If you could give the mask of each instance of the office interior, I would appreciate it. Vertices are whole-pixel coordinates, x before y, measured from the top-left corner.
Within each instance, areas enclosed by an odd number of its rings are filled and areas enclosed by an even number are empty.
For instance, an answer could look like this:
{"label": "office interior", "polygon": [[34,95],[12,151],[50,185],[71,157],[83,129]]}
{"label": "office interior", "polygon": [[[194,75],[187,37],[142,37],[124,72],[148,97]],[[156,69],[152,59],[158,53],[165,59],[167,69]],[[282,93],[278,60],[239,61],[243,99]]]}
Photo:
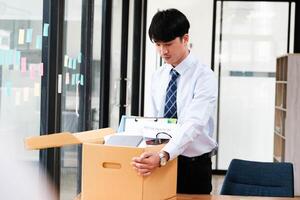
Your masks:
{"label": "office interior", "polygon": [[[254,1],[188,0],[184,1],[174,0],[14,0],[8,1],[0,0],[0,136],[1,156],[15,159],[34,166],[32,179],[38,179],[39,172],[43,169],[57,192],[55,199],[66,200],[73,199],[80,192],[81,176],[81,145],[35,151],[29,151],[24,148],[24,137],[42,135],[68,131],[73,133],[109,127],[117,129],[122,115],[144,116],[148,111],[151,75],[163,62],[157,53],[155,47],[148,37],[147,32],[152,17],[158,9],[176,8],[185,13],[191,24],[190,33],[190,49],[205,64],[211,67],[218,79],[219,93],[218,104],[215,116],[215,126],[214,137],[219,145],[218,153],[213,158],[213,169],[216,176],[224,176],[232,158],[268,162],[283,162],[285,158],[275,155],[274,134],[276,107],[276,60],[281,56],[300,52],[300,9],[297,1]],[[294,174],[295,180],[300,178],[300,169]],[[300,196],[299,185],[294,194]],[[294,133],[299,135],[299,129]]]}

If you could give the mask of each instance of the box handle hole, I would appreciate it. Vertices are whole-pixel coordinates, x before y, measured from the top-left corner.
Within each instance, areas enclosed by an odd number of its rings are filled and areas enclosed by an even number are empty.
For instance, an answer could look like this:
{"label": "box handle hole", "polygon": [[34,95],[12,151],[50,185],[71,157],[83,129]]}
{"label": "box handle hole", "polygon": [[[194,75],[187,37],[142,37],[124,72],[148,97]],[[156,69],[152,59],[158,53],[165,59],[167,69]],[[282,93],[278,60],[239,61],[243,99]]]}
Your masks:
{"label": "box handle hole", "polygon": [[121,168],[121,164],[119,163],[107,162],[103,162],[102,165],[103,168],[116,169],[120,169]]}

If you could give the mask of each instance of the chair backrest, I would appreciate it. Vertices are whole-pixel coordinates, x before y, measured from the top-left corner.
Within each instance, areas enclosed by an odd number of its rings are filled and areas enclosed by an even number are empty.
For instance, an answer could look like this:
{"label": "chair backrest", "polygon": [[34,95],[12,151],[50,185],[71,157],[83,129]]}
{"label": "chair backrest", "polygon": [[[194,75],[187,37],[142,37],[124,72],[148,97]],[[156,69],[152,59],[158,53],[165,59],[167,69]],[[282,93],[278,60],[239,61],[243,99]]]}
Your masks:
{"label": "chair backrest", "polygon": [[281,163],[263,162],[247,161],[243,160],[233,159],[231,162],[226,175],[224,181],[221,191],[221,195],[230,195],[253,196],[261,196],[284,197],[294,197],[294,189],[293,166],[291,163]]}

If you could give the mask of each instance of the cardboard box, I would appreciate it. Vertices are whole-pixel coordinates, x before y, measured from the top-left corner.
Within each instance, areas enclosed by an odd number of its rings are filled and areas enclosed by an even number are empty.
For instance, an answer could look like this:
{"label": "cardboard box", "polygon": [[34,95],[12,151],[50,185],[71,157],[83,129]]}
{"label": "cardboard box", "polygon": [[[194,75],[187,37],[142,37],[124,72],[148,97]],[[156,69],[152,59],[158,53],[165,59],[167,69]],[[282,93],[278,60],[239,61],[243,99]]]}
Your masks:
{"label": "cardboard box", "polygon": [[[181,196],[179,197],[177,196],[179,195],[175,196],[167,200],[176,200],[180,198],[181,200]],[[73,199],[76,200],[83,200],[81,198],[81,194],[79,194]],[[189,197],[191,198],[185,197],[182,198],[187,199],[191,199],[191,200],[195,198],[193,197]]]}
{"label": "cardboard box", "polygon": [[82,160],[82,185],[81,200],[123,200],[155,200],[170,199],[176,196],[177,168],[177,160],[170,161],[166,166],[156,169],[150,176],[144,177],[138,175],[131,165],[132,157],[138,156],[147,151],[157,151],[163,147],[161,146],[155,146],[143,148],[131,147],[112,146],[102,145],[104,136],[113,133],[113,129],[108,128],[102,129],[73,134],[69,133],[61,133],[44,136],[38,136],[27,138],[24,145],[29,149],[38,149],[63,146],[83,143]]}
{"label": "cardboard box", "polygon": [[36,136],[29,137],[25,139],[25,147],[32,150],[37,149],[42,149],[56,147],[60,147],[70,145],[86,143],[94,143],[103,144],[104,142],[104,136],[109,135],[115,133],[115,131],[111,128],[105,128],[103,129],[94,130],[76,133],[65,132],[61,133],[56,133],[48,135]]}

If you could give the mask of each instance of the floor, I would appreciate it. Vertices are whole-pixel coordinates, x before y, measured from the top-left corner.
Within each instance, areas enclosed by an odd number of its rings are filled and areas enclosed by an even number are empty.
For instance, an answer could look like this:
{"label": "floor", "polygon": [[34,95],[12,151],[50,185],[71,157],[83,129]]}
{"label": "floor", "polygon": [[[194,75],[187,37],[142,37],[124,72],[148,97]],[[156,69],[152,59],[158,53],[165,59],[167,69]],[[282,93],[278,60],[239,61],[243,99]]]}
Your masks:
{"label": "floor", "polygon": [[[64,170],[65,175],[69,181],[62,181],[61,196],[61,200],[70,200],[70,198],[76,196],[76,186],[74,185],[76,182],[76,178],[75,176],[76,172],[69,169],[70,170]],[[213,188],[211,194],[220,194],[221,189],[224,179],[224,175],[213,175],[212,182],[212,183]],[[63,179],[61,180],[65,180],[67,179]]]}
{"label": "floor", "polygon": [[[74,168],[63,168],[62,173],[63,179],[61,179],[61,194],[60,199],[63,200],[69,200],[76,196],[76,174],[76,169]],[[211,194],[220,194],[221,189],[224,179],[224,175],[213,175],[212,182],[213,189],[212,190]]]}
{"label": "floor", "polygon": [[212,194],[220,194],[221,189],[224,179],[224,175],[213,175],[212,180],[212,185],[213,189],[212,190]]}
{"label": "floor", "polygon": [[[60,181],[62,181],[61,186],[61,195],[60,199],[63,200],[68,200],[72,199],[72,197],[76,196],[76,170],[74,169],[71,168],[63,170],[63,173],[65,178]],[[220,193],[224,179],[224,175],[213,175],[212,182],[212,186],[213,186],[211,194],[220,194]]]}

